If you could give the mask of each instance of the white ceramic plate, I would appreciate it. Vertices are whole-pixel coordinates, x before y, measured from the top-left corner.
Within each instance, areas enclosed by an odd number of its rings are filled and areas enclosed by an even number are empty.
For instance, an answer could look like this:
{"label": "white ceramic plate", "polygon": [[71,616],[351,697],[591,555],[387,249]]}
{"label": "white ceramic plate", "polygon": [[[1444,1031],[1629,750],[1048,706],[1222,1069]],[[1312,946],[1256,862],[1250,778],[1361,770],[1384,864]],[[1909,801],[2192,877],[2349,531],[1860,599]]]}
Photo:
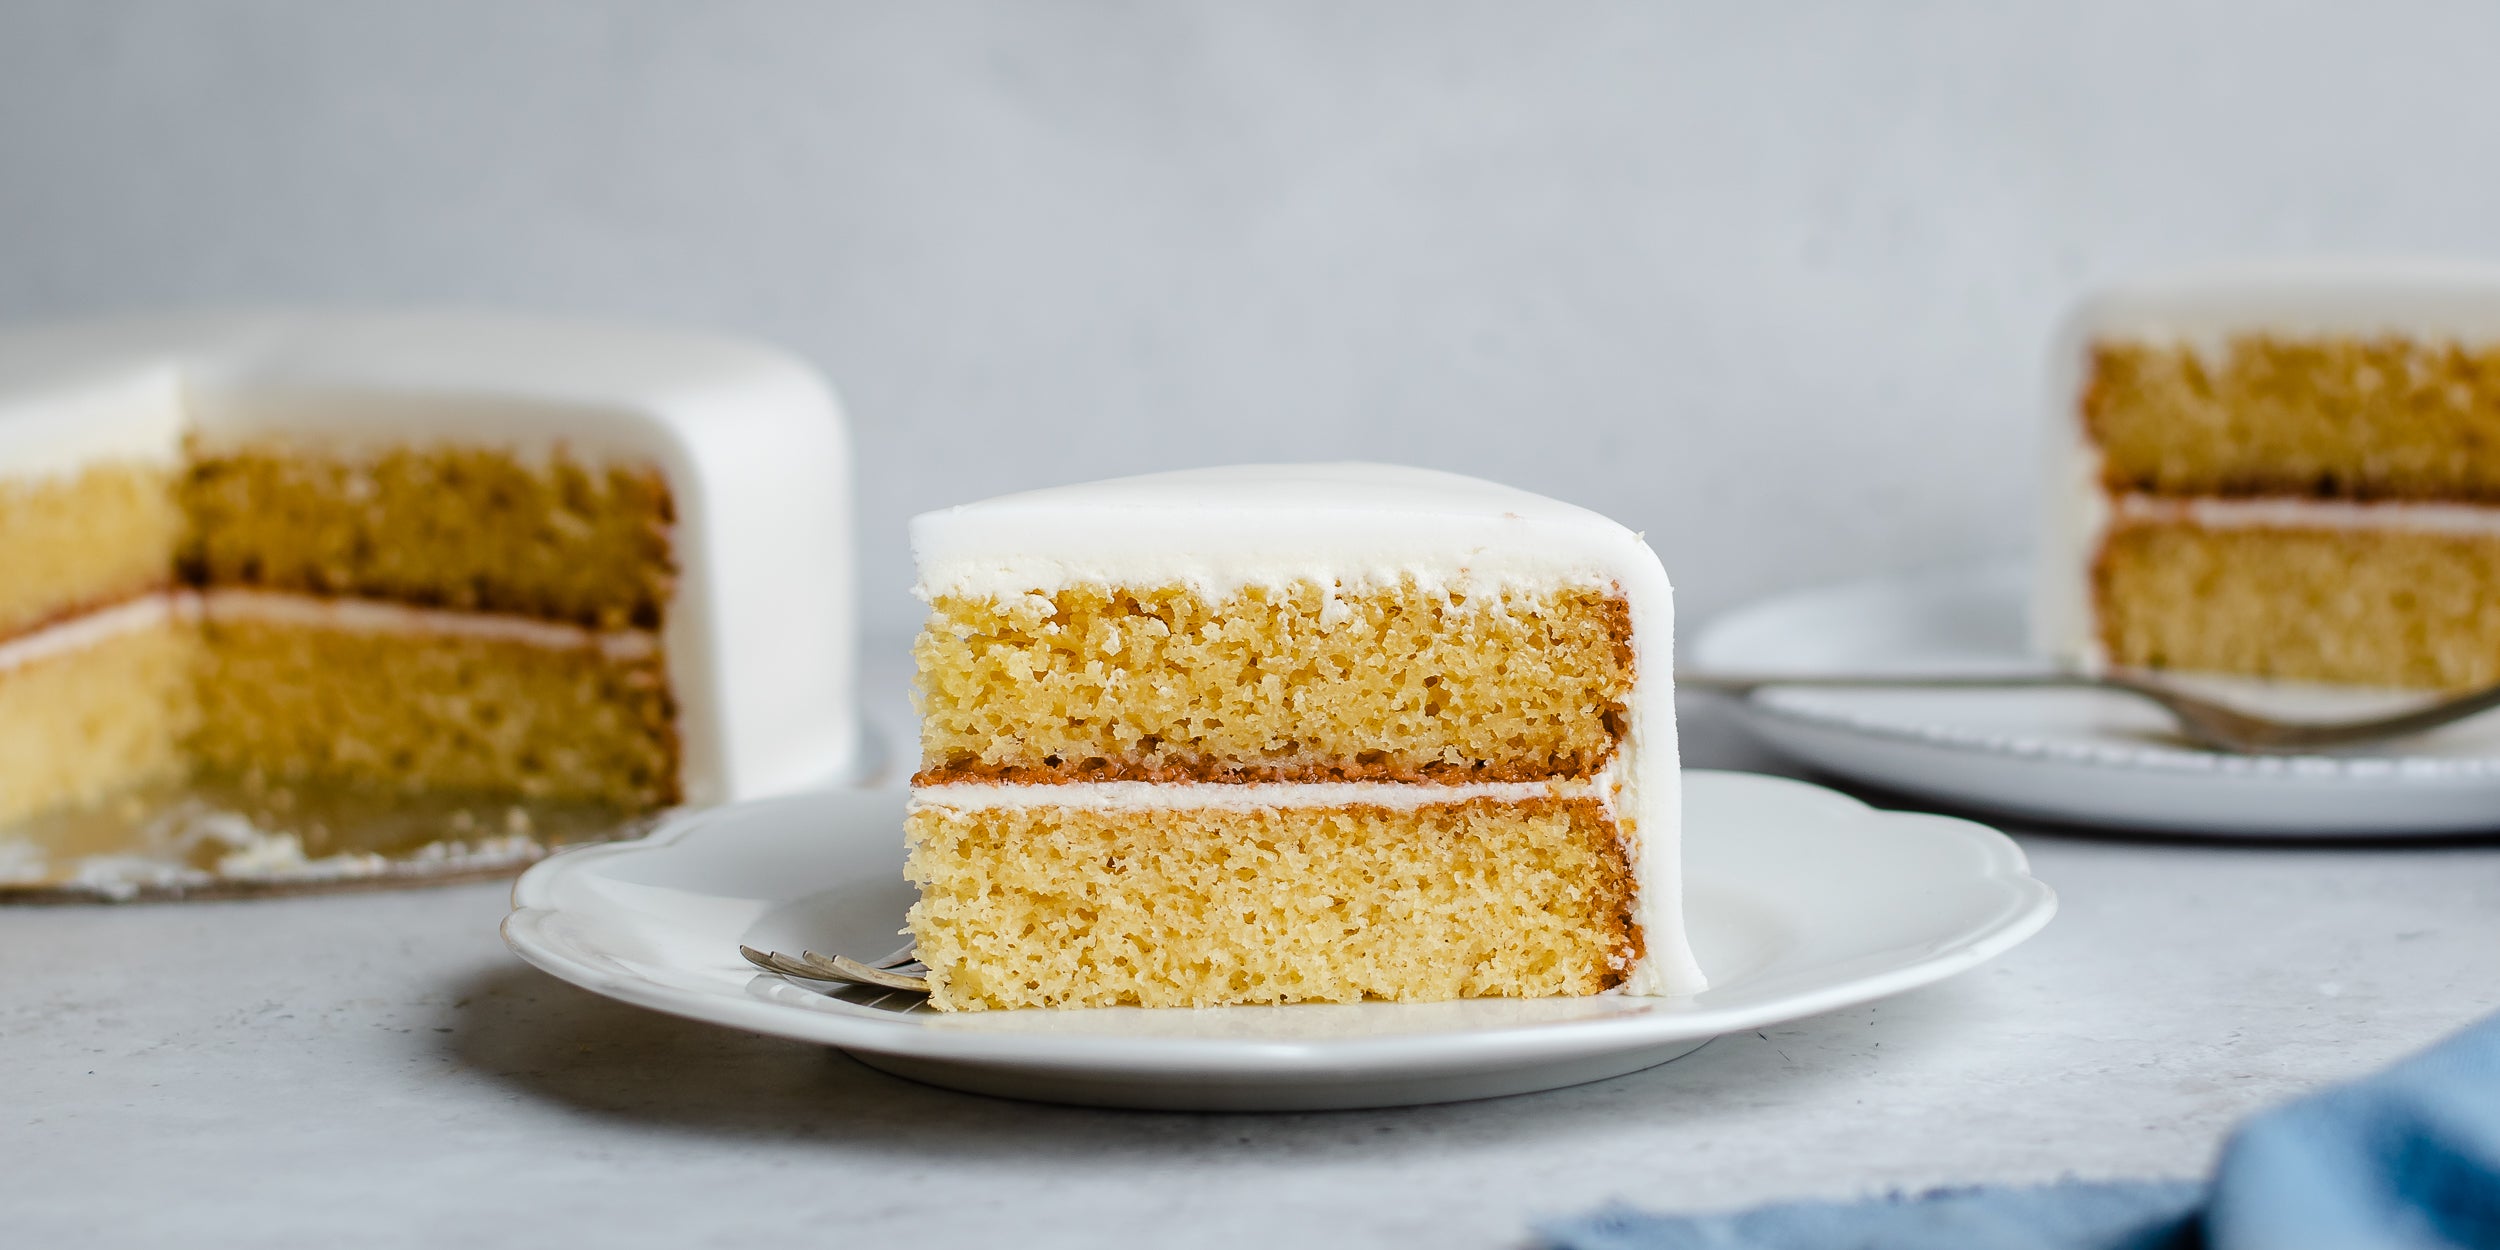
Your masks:
{"label": "white ceramic plate", "polygon": [[[2187,746],[2158,709],[2127,696],[2084,690],[1906,692],[1774,689],[1732,702],[1746,727],[1774,748],[1835,774],[1907,792],[2021,816],[2126,828],[2234,836],[2341,837],[2459,833],[2500,829],[2500,713],[2402,741],[2333,755],[2273,757],[2224,755]],[[2025,671],[2042,665],[2025,647],[2025,570],[2005,567],[1868,582],[1790,594],[1719,617],[1685,648],[1685,666],[1709,672]],[[2295,716],[2342,717],[2391,710],[2422,696],[2248,681],[2181,681],[2253,709]]]}
{"label": "white ceramic plate", "polygon": [[620,1000],[693,1019],[840,1047],[870,1066],[927,1083],[1005,1096],[1086,1104],[1210,1110],[1285,1110],[1398,1105],[1495,1096],[1568,1085],[1635,1071],[1693,1051],[1713,1036],[1862,1003],[1951,976],[2015,945],[2047,923],[2055,901],[2010,838],[1977,823],[1931,815],[1883,812],[1808,783],[1729,772],[1687,775],[1687,898],[1694,946],[1713,987],[1687,999],[1598,998],[1165,1010],[1130,1008],[937,1014],[912,997],[851,990],[838,998],[754,971],[736,946],[874,955],[890,950],[913,893],[902,879],[901,792],[826,792],[715,809],[676,818],[645,840],[568,851],[533,867],[517,884],[503,936],[525,960],[567,981]]}

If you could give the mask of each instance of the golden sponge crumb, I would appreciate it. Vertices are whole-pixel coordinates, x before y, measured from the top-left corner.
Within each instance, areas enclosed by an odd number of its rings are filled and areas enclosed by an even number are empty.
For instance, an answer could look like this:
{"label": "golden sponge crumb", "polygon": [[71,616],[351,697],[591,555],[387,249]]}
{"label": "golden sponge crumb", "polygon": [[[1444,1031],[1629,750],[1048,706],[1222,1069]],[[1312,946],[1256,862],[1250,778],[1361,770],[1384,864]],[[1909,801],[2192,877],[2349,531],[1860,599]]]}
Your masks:
{"label": "golden sponge crumb", "polygon": [[392,449],[364,459],[347,459],[282,444],[196,455],[180,489],[191,527],[181,563],[192,582],[384,598],[425,605],[532,615],[602,628],[657,627],[675,579],[672,498],[661,472],[649,466],[589,466],[560,454],[538,462],[493,449],[445,446]]}
{"label": "golden sponge crumb", "polygon": [[226,773],[283,780],[344,779],[381,787],[501,790],[542,798],[598,800],[641,809],[677,800],[677,751],[671,698],[659,657],[617,661],[592,648],[556,649],[487,639],[344,631],[253,621],[211,621],[203,627],[208,647],[198,677],[202,715],[189,747],[200,765]]}
{"label": "golden sponge crumb", "polygon": [[1335,595],[1310,581],[1214,601],[1183,587],[1078,588],[1001,600],[941,596],[915,645],[925,782],[954,779],[1521,780],[1587,775],[1603,765],[1618,739],[1634,677],[1627,606],[1607,590],[1589,589],[1452,600],[1409,581],[1394,589]]}
{"label": "golden sponge crumb", "polygon": [[[266,623],[177,623],[0,672],[0,822],[83,803],[147,782],[181,779],[194,764],[228,773],[409,788],[472,789],[648,808],[679,799],[673,705],[660,658],[614,663],[594,650],[562,651],[462,638],[329,631]],[[651,466],[588,466],[560,454],[536,460],[482,448],[409,447],[353,459],[273,443],[206,455],[195,443],[189,468],[107,461],[69,475],[0,481],[0,642],[184,581],[381,599],[570,621],[602,629],[657,628],[674,587],[673,504],[665,479]]]}
{"label": "golden sponge crumb", "polygon": [[0,823],[13,822],[44,811],[99,802],[133,786],[182,777],[188,765],[181,744],[198,720],[191,680],[198,644],[195,630],[170,622],[109,637],[96,644],[0,670]]}
{"label": "golden sponge crumb", "polygon": [[2396,337],[2283,338],[2253,334],[2232,339],[2217,358],[2184,344],[2096,343],[2081,407],[2086,429],[2104,452],[2104,481],[2113,490],[2174,494],[2289,494],[2360,499],[2439,499],[2500,501],[2500,345],[2476,347]]}
{"label": "golden sponge crumb", "polygon": [[1482,799],[1403,811],[1377,807],[1107,812],[1047,807],[964,810],[922,806],[907,819],[908,877],[922,888],[908,925],[930,970],[931,1003],[940,1010],[1131,1005],[1150,1007],[1586,995],[1614,986],[1640,955],[1630,870],[1615,827],[1593,799],[1508,802]]}
{"label": "golden sponge crumb", "polygon": [[69,476],[0,481],[0,564],[8,573],[0,582],[0,640],[86,609],[108,605],[173,581],[173,554],[183,531],[183,516],[175,501],[172,468],[140,463],[101,463]]}
{"label": "golden sponge crumb", "polygon": [[2208,528],[2168,523],[2119,526],[2108,535],[2095,569],[2101,639],[2117,664],[2364,685],[2462,689],[2500,683],[2500,539],[2423,532]]}

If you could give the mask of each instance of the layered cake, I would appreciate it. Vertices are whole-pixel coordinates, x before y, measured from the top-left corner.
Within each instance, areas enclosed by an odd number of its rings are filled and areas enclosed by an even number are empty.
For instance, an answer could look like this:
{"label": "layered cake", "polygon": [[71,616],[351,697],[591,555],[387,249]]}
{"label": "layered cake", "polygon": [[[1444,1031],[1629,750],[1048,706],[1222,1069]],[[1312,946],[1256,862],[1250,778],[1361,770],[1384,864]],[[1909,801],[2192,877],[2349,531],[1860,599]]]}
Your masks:
{"label": "layered cake", "polygon": [[172,317],[0,334],[0,625],[0,822],[97,801],[145,784],[207,773],[264,780],[581,799],[633,810],[756,796],[836,775],[853,754],[846,435],[832,394],[804,364],[753,345],[647,331],[473,315]]}
{"label": "layered cake", "polygon": [[2321,267],[2212,274],[2110,290],[2080,307],[2060,348],[2053,398],[2053,508],[2034,622],[2041,644],[2066,661],[2373,686],[2457,689],[2500,683],[2500,272],[2419,267]]}
{"label": "layered cake", "polygon": [[1678,868],[1679,782],[1671,682],[1672,592],[1657,559],[1633,532],[1588,511],[1487,482],[1419,469],[1347,464],[1243,467],[1155,475],[1011,496],[915,517],[910,531],[929,617],[915,647],[922,756],[907,824],[909,874],[921,892],[909,922],[939,1010],[1120,1005],[1173,1006],[1695,992],[1702,984],[1682,932]]}

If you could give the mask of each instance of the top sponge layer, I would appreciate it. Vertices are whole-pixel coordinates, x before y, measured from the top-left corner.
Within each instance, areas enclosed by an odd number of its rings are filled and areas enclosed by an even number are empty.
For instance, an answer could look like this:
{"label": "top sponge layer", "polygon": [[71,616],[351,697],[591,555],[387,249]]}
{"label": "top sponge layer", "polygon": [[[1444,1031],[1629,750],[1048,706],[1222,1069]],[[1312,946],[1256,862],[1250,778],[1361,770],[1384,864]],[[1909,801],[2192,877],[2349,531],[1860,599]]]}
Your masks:
{"label": "top sponge layer", "polygon": [[[924,696],[933,722],[947,722],[953,701],[965,709],[923,765],[1004,775],[1135,763],[1180,765],[1243,726],[1200,697],[1148,714],[1172,664],[1227,672],[1236,685],[1277,684],[1276,709],[1293,705],[1292,682],[1380,687],[1384,712],[1367,711],[1315,740],[1266,723],[1220,755],[1230,767],[1311,769],[1311,750],[1370,752],[1389,775],[1433,774],[1438,762],[1468,776],[1508,776],[1508,765],[1573,773],[1602,764],[1616,736],[1627,746],[1627,787],[1673,799],[1671,591],[1659,561],[1634,532],[1584,509],[1485,481],[1421,469],[1364,464],[1238,466],[1136,477],[1009,496],[919,516],[911,524],[922,594],[936,610],[922,645]],[[1395,639],[1403,627],[1378,617],[1383,606],[1412,618],[1425,600],[1475,613],[1569,609],[1579,623],[1529,648],[1576,652],[1564,683],[1598,735],[1483,730],[1520,699],[1496,695],[1474,729],[1448,722],[1466,704],[1457,691],[1421,685],[1427,669],[1468,670],[1456,655],[1434,659],[1431,638],[1459,639],[1451,629],[1427,629],[1400,653],[1358,656],[1375,670],[1326,679],[1345,664],[1324,635]],[[1127,617],[1138,624],[1118,637],[1153,644],[1154,666],[1123,694],[1111,671],[1140,660],[1110,649],[1100,665],[1078,664],[1030,724],[987,723],[984,664],[1049,677],[1054,639],[1091,648]],[[1068,591],[1105,595],[1106,621]],[[1370,679],[1411,668],[1415,687]],[[1252,616],[1263,618],[1256,637],[1228,638]],[[1503,743],[1517,737],[1521,759],[1495,759]],[[1189,650],[1164,636],[1186,626]],[[1315,733],[1329,721],[1303,707]],[[1423,752],[1402,759],[1399,741]]]}
{"label": "top sponge layer", "polygon": [[2173,495],[2290,496],[2368,500],[2500,501],[2500,271],[2451,265],[2315,263],[2194,274],[2110,290],[2085,303],[2072,320],[2062,355],[2058,399],[2097,454],[2099,482],[2107,490]]}

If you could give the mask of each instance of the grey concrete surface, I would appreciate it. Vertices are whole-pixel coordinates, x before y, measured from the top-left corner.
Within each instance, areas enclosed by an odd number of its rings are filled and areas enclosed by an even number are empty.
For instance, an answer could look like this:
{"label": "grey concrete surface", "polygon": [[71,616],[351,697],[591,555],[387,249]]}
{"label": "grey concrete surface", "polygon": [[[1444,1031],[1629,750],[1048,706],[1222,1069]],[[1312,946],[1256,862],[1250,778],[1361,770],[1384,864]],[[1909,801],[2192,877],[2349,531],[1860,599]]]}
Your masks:
{"label": "grey concrete surface", "polygon": [[[2500,845],[2269,849],[2021,833],[2022,842],[2064,906],[2041,937],[1966,976],[1879,1003],[1733,1037],[1650,1071],[1563,1091],[1439,1107],[1297,1115],[1201,1115],[1098,1111],[991,1100],[904,1083],[822,1049],[677,1020],[596,998],[521,965],[494,936],[507,902],[499,886],[277,902],[0,910],[0,1203],[9,1244],[86,1246],[895,1245],[1521,1246],[1533,1218],[1619,1200],[1672,1209],[1977,1181],[2194,1174],[2233,1121],[2254,1108],[2380,1065],[2500,1005]],[[1692,764],[1765,763],[1699,704],[1686,714]],[[901,671],[892,661],[875,667],[878,720],[901,733]]]}

